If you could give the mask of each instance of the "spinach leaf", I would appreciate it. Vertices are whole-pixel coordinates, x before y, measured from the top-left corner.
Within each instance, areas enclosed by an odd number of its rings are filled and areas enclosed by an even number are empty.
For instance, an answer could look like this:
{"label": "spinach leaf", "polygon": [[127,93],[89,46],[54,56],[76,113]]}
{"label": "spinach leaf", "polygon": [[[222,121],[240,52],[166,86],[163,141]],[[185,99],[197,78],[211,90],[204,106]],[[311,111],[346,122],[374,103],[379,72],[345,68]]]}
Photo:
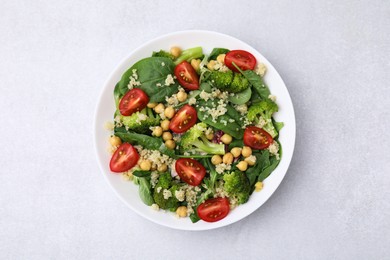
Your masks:
{"label": "spinach leaf", "polygon": [[136,133],[127,131],[124,127],[119,127],[121,128],[115,128],[115,135],[121,138],[123,141],[128,142],[132,144],[137,144],[142,146],[147,149],[152,150],[157,150],[164,154],[168,155],[169,157],[176,158],[175,152],[172,150],[167,148],[161,139],[162,138],[158,138],[147,135],[141,134]]}
{"label": "spinach leaf", "polygon": [[139,178],[139,195],[141,199],[146,205],[151,206],[154,202],[153,196],[152,195],[150,183],[148,179],[146,178]]}
{"label": "spinach leaf", "polygon": [[230,51],[229,50],[224,48],[214,48],[210,54],[208,60],[208,61],[211,60],[217,60],[215,59],[219,56],[217,55],[224,54],[225,54]]}
{"label": "spinach leaf", "polygon": [[117,110],[119,106],[119,102],[121,95],[120,89],[119,87],[119,83],[117,83],[114,89],[114,98]]}
{"label": "spinach leaf", "polygon": [[232,103],[237,105],[241,105],[246,103],[247,102],[251,99],[252,92],[251,88],[247,88],[247,89],[241,92],[235,93],[234,96],[230,96],[229,94],[228,100]]}
{"label": "spinach leaf", "polygon": [[266,167],[263,170],[258,177],[257,181],[262,181],[266,179],[278,165],[280,161],[281,160],[277,160],[275,156],[273,156],[269,158],[270,164]]}
{"label": "spinach leaf", "polygon": [[137,170],[132,173],[132,174],[137,177],[148,177],[152,174],[150,173],[152,172],[148,171]]}
{"label": "spinach leaf", "polygon": [[242,71],[242,73],[248,80],[257,92],[262,99],[267,99],[270,94],[271,94],[270,91],[262,79],[261,76],[258,75],[254,72],[250,70],[245,70],[247,71]]}
{"label": "spinach leaf", "polygon": [[264,82],[260,75],[256,74],[254,71],[250,70],[244,70],[246,71],[241,70],[233,61],[233,64],[250,83],[257,92],[262,99],[267,99],[270,94],[271,94],[270,91]]}
{"label": "spinach leaf", "polygon": [[[242,139],[243,135],[243,130],[241,127],[241,115],[231,106],[227,104],[227,113],[218,117],[213,122],[212,118],[207,111],[202,111],[199,109],[197,109],[197,115],[199,119],[207,124],[212,126],[225,132],[237,139]],[[218,98],[213,100],[206,100],[208,101],[200,100],[198,102],[200,107],[208,107],[212,108],[218,106]],[[234,122],[230,121],[234,120]]]}
{"label": "spinach leaf", "polygon": [[[178,85],[176,81],[175,84],[169,86],[165,86],[165,80],[169,74],[173,75],[175,65],[171,59],[163,57],[148,57],[137,62],[123,74],[121,79],[118,84],[119,91],[122,96],[128,91],[128,85],[130,81],[130,78],[133,74],[133,70],[135,70],[138,77],[136,80],[142,84],[138,87],[141,89],[149,96],[151,102],[159,102],[164,101],[166,96],[170,96],[178,91]],[[161,86],[157,88],[157,84],[161,84]]]}
{"label": "spinach leaf", "polygon": [[254,154],[254,155],[256,158],[256,162],[254,166],[249,168],[246,172],[246,176],[247,176],[250,182],[250,186],[252,187],[257,181],[258,177],[262,172],[264,167],[270,164],[269,161],[269,152],[268,150],[264,150],[264,151]]}
{"label": "spinach leaf", "polygon": [[228,147],[229,151],[233,148],[236,147],[243,147],[244,145],[243,140],[239,139],[234,139],[229,145]]}

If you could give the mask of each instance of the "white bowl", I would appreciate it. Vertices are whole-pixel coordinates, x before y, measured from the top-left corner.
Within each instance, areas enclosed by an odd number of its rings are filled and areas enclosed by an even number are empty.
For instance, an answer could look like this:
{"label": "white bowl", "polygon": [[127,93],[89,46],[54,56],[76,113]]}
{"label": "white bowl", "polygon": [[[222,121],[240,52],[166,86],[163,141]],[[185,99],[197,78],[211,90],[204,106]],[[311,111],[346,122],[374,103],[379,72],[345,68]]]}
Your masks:
{"label": "white bowl", "polygon": [[[144,44],[129,54],[114,70],[105,83],[96,108],[94,127],[94,140],[98,161],[104,177],[121,200],[133,210],[142,216],[156,223],[172,228],[186,230],[208,230],[228,225],[240,220],[252,213],[267,201],[280,184],[286,173],[292,158],[295,142],[295,135],[296,129],[294,112],[292,102],[286,86],[276,70],[265,57],[249,45],[233,37],[219,33],[208,31],[197,31],[181,31],[162,36]],[[113,96],[113,89],[125,71],[140,59],[151,56],[152,52],[162,49],[169,50],[171,46],[179,46],[184,49],[201,45],[205,54],[210,53],[214,47],[221,47],[229,49],[242,49],[250,52],[261,62],[267,66],[265,81],[269,87],[272,94],[277,96],[277,102],[280,111],[274,116],[277,121],[284,122],[285,126],[281,131],[279,139],[283,149],[283,155],[280,163],[274,171],[264,182],[264,189],[260,192],[254,192],[247,203],[239,206],[230,212],[227,217],[218,222],[210,223],[202,221],[193,224],[189,218],[178,219],[171,212],[156,211],[144,204],[138,196],[138,187],[131,182],[126,181],[119,175],[111,173],[109,169],[109,163],[111,155],[107,152],[108,140],[111,133],[104,128],[104,124],[108,121],[112,121],[115,108]]]}

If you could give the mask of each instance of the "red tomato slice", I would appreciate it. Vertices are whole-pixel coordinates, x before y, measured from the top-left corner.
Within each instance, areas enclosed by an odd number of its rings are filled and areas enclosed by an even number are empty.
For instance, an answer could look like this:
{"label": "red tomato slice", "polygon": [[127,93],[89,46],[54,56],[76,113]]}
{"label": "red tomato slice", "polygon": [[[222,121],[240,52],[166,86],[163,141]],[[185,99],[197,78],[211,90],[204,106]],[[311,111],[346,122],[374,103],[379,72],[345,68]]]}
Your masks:
{"label": "red tomato slice", "polygon": [[196,123],[197,119],[197,114],[195,108],[187,104],[182,107],[182,108],[178,110],[170,122],[169,126],[170,130],[174,132],[175,133],[182,133],[186,131],[190,128]]}
{"label": "red tomato slice", "polygon": [[269,133],[262,129],[254,126],[250,126],[245,129],[244,134],[243,141],[245,145],[250,147],[254,149],[258,149],[260,150],[268,148],[273,141],[272,137]]}
{"label": "red tomato slice", "polygon": [[123,116],[129,116],[133,113],[141,110],[146,107],[149,101],[149,98],[145,92],[138,88],[134,88],[129,91],[124,95],[119,104],[119,108],[120,112]]}
{"label": "red tomato slice", "polygon": [[137,151],[131,144],[127,143],[122,143],[124,144],[120,145],[113,155],[110,162],[110,168],[112,172],[121,173],[129,170],[136,165],[139,159],[139,155]]}
{"label": "red tomato slice", "polygon": [[205,176],[206,172],[206,170],[204,166],[199,162],[193,159],[187,158],[181,158],[176,161],[175,167],[176,171],[182,180],[188,184],[194,186],[198,186],[202,181]]}
{"label": "red tomato slice", "polygon": [[199,217],[203,220],[207,222],[215,222],[220,220],[226,217],[228,214],[230,210],[229,201],[227,198],[217,197],[219,198],[215,198],[209,199],[204,202],[198,206],[197,211]]}
{"label": "red tomato slice", "polygon": [[195,90],[199,89],[199,78],[195,70],[191,65],[191,64],[186,61],[183,61],[175,67],[174,72],[175,75],[180,85],[184,87],[187,90]]}
{"label": "red tomato slice", "polygon": [[233,71],[238,72],[239,72],[237,68],[233,65],[233,61],[241,70],[252,70],[255,68],[256,62],[256,58],[250,53],[246,51],[242,50],[232,50],[226,54],[224,61],[226,66]]}

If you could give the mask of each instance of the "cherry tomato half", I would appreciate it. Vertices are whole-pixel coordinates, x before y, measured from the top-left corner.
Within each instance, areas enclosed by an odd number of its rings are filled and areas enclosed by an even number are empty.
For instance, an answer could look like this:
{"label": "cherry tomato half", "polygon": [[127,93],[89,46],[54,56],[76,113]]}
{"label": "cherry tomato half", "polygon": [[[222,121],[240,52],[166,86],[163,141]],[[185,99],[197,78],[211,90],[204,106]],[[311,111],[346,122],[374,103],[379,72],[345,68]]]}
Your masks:
{"label": "cherry tomato half", "polygon": [[181,158],[176,161],[175,167],[176,171],[182,180],[188,184],[194,186],[198,186],[202,181],[205,176],[206,172],[206,170],[204,166],[199,162],[193,159],[187,158]]}
{"label": "cherry tomato half", "polygon": [[182,133],[186,131],[190,128],[196,123],[197,119],[197,114],[195,108],[187,104],[182,107],[182,108],[178,110],[170,122],[169,127],[169,129],[175,133]]}
{"label": "cherry tomato half", "polygon": [[272,137],[269,133],[262,129],[258,127],[252,126],[250,126],[245,129],[244,134],[243,141],[245,145],[250,147],[254,149],[258,149],[260,150],[268,148],[273,141]]}
{"label": "cherry tomato half", "polygon": [[191,65],[191,64],[186,61],[183,61],[176,66],[174,70],[174,73],[180,85],[184,87],[187,90],[195,90],[199,89],[199,79],[197,74],[195,70]]}
{"label": "cherry tomato half", "polygon": [[110,168],[112,172],[121,173],[129,170],[136,165],[139,159],[139,155],[137,151],[131,144],[127,143],[122,143],[124,144],[120,145],[113,155],[110,161]]}
{"label": "cherry tomato half", "polygon": [[129,91],[124,95],[119,104],[119,108],[120,112],[123,116],[129,116],[133,113],[141,110],[146,107],[149,101],[149,98],[145,92],[138,88],[134,88]]}
{"label": "cherry tomato half", "polygon": [[230,210],[229,201],[227,198],[217,197],[219,198],[215,198],[209,199],[204,202],[198,206],[197,211],[199,217],[203,220],[207,222],[215,222],[220,220],[226,217],[228,214]]}
{"label": "cherry tomato half", "polygon": [[250,53],[246,51],[242,50],[232,50],[227,53],[224,60],[226,66],[233,71],[238,72],[239,72],[237,68],[233,65],[233,61],[241,70],[252,70],[255,68],[256,62],[256,58]]}

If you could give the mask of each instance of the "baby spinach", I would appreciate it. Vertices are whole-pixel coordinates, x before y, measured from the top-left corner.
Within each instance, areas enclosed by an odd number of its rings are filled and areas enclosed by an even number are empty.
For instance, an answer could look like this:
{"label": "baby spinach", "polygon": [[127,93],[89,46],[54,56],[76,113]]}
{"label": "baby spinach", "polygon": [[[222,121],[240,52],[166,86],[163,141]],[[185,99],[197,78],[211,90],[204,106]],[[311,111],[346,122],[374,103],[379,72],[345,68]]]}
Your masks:
{"label": "baby spinach", "polygon": [[246,103],[251,99],[252,93],[251,88],[247,88],[247,89],[241,92],[235,93],[234,96],[230,96],[229,94],[228,100],[232,103],[237,105],[241,105]]}
{"label": "baby spinach", "polygon": [[281,160],[277,160],[275,156],[271,156],[269,160],[270,164],[262,170],[262,171],[259,175],[257,179],[257,181],[262,181],[266,179],[278,165],[280,161]]}
{"label": "baby spinach", "polygon": [[148,57],[137,62],[123,74],[121,79],[118,84],[118,91],[122,96],[129,90],[128,87],[129,82],[134,70],[138,77],[135,80],[140,82],[142,84],[138,87],[141,89],[149,96],[151,102],[159,102],[164,101],[166,96],[170,96],[178,91],[178,85],[176,81],[174,85],[165,86],[165,81],[170,73],[173,76],[175,65],[171,59],[163,57]]}
{"label": "baby spinach", "polygon": [[216,60],[217,57],[221,54],[225,54],[230,51],[229,50],[224,48],[214,48],[210,54],[208,58],[208,60]]}
{"label": "baby spinach", "polygon": [[[237,139],[242,139],[243,135],[243,130],[241,127],[241,116],[234,108],[229,105],[226,105],[227,110],[226,114],[217,117],[214,121],[207,111],[202,111],[199,109],[197,109],[197,115],[199,119],[207,124],[212,126],[223,131]],[[198,102],[200,107],[208,107],[210,108],[217,107],[219,99],[209,100],[205,101],[201,99]],[[230,121],[235,120],[232,122]]]}
{"label": "baby spinach", "polygon": [[148,177],[152,174],[150,173],[152,172],[148,171],[137,170],[132,173],[132,174],[137,177]]}
{"label": "baby spinach", "polygon": [[158,138],[147,135],[132,132],[128,131],[123,127],[119,127],[121,128],[115,128],[115,135],[121,138],[123,141],[128,142],[132,144],[136,144],[140,145],[145,148],[151,150],[157,150],[164,154],[168,155],[169,157],[176,158],[175,152],[172,150],[166,147],[161,138]]}
{"label": "baby spinach", "polygon": [[271,94],[270,91],[264,82],[261,76],[255,73],[254,71],[250,70],[244,70],[246,71],[241,70],[233,61],[233,64],[250,83],[257,92],[262,99],[267,99],[270,94]]}
{"label": "baby spinach", "polygon": [[153,196],[152,195],[150,183],[148,179],[143,177],[144,178],[139,178],[139,195],[141,199],[146,205],[151,206],[154,202]]}

